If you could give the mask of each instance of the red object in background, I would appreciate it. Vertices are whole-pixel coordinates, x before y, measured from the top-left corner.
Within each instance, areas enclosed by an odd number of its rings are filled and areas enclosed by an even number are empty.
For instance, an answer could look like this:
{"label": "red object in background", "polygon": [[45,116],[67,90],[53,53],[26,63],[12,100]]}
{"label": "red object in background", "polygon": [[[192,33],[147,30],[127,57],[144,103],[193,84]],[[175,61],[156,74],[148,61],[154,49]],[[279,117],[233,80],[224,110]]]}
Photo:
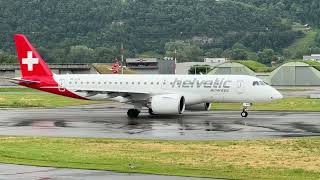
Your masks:
{"label": "red object in background", "polygon": [[117,73],[119,72],[119,67],[120,67],[118,62],[117,62],[113,64],[112,65],[112,73],[116,74]]}

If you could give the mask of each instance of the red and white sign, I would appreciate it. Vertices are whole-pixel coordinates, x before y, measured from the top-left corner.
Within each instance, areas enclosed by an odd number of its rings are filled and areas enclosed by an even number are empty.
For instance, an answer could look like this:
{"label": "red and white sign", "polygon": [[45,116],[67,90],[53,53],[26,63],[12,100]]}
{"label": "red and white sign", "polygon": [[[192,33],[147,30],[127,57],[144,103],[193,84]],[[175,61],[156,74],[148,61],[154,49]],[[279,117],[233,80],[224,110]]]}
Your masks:
{"label": "red and white sign", "polygon": [[112,65],[112,73],[116,74],[117,73],[119,72],[119,67],[120,67],[118,62],[113,64]]}

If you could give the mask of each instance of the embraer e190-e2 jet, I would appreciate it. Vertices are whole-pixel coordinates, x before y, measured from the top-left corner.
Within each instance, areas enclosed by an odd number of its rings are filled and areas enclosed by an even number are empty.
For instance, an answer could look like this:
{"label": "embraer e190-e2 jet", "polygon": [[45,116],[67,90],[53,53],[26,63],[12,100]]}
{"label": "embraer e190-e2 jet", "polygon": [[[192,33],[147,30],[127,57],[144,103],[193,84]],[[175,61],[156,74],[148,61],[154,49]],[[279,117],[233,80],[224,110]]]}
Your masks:
{"label": "embraer e190-e2 jet", "polygon": [[149,114],[156,114],[160,115],[167,114],[181,114],[186,110],[210,110],[211,102],[239,102],[245,104],[241,113],[242,118],[248,116],[247,108],[251,103],[260,102],[266,102],[282,98],[282,96],[277,90],[255,77],[243,75],[124,75],[112,74],[108,75],[96,74],[71,74],[59,75],[52,73],[48,66],[24,35],[16,34],[14,37],[18,59],[20,64],[22,77],[9,79],[19,85],[59,95],[86,100],[105,100],[109,99],[133,105],[133,108],[128,110],[127,115],[131,118],[136,118],[143,107],[149,108]]}

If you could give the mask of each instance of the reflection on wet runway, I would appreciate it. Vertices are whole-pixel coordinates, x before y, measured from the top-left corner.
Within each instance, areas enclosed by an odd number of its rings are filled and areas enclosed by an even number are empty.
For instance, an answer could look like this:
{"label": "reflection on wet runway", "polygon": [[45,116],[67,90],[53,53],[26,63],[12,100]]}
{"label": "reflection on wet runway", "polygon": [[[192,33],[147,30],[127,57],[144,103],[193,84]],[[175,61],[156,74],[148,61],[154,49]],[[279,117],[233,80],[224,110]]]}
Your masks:
{"label": "reflection on wet runway", "polygon": [[0,110],[0,135],[20,135],[43,136],[94,137],[120,138],[175,139],[194,140],[201,139],[205,140],[214,139],[241,139],[277,137],[306,136],[313,136],[320,135],[320,113],[309,112],[305,113],[301,112],[297,113],[293,112],[250,112],[249,118],[241,118],[239,112],[227,112],[223,111],[215,112],[187,112],[183,115],[175,116],[150,116],[145,110],[138,119],[128,119],[126,116],[127,107],[118,104],[110,103],[109,104],[74,107],[55,109],[18,109]]}

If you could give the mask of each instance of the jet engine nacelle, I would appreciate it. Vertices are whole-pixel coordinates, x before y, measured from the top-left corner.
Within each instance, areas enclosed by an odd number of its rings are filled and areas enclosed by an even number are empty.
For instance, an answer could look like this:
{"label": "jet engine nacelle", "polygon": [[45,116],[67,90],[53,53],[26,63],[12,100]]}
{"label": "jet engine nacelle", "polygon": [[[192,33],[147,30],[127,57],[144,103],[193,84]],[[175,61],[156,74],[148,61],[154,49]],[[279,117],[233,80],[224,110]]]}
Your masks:
{"label": "jet engine nacelle", "polygon": [[211,103],[202,103],[198,104],[190,105],[186,106],[186,110],[193,111],[209,111],[211,107]]}
{"label": "jet engine nacelle", "polygon": [[185,108],[185,99],[183,96],[176,94],[168,94],[164,95],[157,95],[152,97],[151,100],[151,108],[154,114],[181,114],[184,112]]}

